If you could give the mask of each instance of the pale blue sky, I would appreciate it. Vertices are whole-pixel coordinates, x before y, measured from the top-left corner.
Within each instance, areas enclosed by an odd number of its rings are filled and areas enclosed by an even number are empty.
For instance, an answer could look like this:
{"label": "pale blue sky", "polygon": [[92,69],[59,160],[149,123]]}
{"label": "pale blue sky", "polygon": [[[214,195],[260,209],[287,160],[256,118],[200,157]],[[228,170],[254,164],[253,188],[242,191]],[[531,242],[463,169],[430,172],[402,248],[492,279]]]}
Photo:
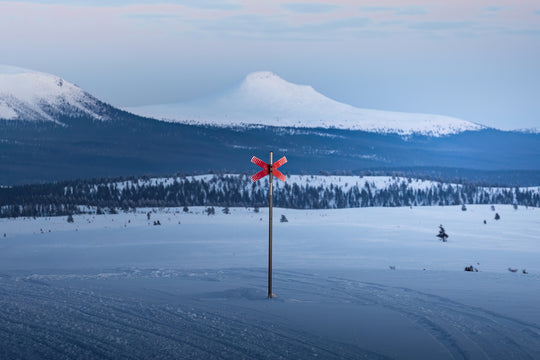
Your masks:
{"label": "pale blue sky", "polygon": [[105,1],[29,0],[25,1],[0,1],[0,63],[24,67],[57,74],[116,106],[130,106],[181,101],[222,89],[242,80],[247,73],[260,70],[271,70],[290,82],[310,85],[331,98],[360,107],[412,112],[434,113],[453,116],[503,129],[540,127],[540,6],[536,0],[514,1],[419,0],[412,2],[393,0],[360,0],[314,1],[277,0],[216,0],[166,1],[133,0]]}

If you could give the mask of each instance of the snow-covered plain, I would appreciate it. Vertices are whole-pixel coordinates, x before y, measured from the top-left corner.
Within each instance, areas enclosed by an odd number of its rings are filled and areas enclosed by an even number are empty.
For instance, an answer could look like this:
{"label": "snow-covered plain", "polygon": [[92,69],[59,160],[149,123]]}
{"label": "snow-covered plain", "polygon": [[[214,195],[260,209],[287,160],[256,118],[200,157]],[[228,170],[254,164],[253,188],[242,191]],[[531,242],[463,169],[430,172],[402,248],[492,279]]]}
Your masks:
{"label": "snow-covered plain", "polygon": [[[540,359],[540,307],[536,304],[540,293],[540,234],[540,209],[506,206],[469,205],[466,212],[459,207],[368,208],[335,210],[304,210],[274,209],[274,290],[278,298],[266,300],[267,210],[231,208],[229,215],[216,208],[216,215],[206,216],[205,208],[175,209],[139,209],[137,213],[74,216],[74,223],[67,223],[66,218],[0,219],[0,358],[136,358],[274,359],[279,358],[374,359]],[[447,243],[440,242],[436,236],[441,223],[450,237]],[[471,264],[480,272],[462,271]],[[282,214],[289,222],[278,222]]]}

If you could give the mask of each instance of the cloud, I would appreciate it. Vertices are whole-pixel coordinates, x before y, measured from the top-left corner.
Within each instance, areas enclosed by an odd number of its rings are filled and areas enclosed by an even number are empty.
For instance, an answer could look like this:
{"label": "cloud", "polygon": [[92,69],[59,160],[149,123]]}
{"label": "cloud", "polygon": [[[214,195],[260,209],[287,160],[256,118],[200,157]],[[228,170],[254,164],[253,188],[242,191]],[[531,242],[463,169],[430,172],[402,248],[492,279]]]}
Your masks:
{"label": "cloud", "polygon": [[243,34],[249,37],[253,37],[261,33],[282,33],[287,30],[287,26],[285,22],[279,20],[279,18],[259,16],[259,15],[246,14],[223,17],[218,19],[206,20],[200,20],[192,21],[192,24],[197,28],[204,31],[210,31],[220,35],[229,35],[234,33]]}
{"label": "cloud", "polygon": [[196,27],[203,31],[209,31],[220,34],[222,36],[229,36],[247,38],[256,38],[261,36],[268,37],[273,37],[281,39],[303,37],[314,38],[328,38],[341,31],[358,29],[363,28],[372,23],[371,19],[363,17],[357,17],[315,22],[292,22],[281,16],[276,16],[268,17],[257,15],[235,15],[211,21],[197,21]]}
{"label": "cloud", "polygon": [[134,13],[132,14],[128,14],[121,16],[128,19],[149,20],[155,20],[176,19],[184,19],[185,17],[178,14],[160,13]]}
{"label": "cloud", "polygon": [[227,10],[236,10],[242,8],[242,5],[231,1],[217,0],[189,0],[180,2],[176,0],[159,0],[159,2],[148,0],[91,0],[93,1],[85,0],[26,0],[23,2],[30,3],[52,5],[58,5],[77,6],[98,8],[101,7],[121,7],[135,5],[153,5],[166,4],[179,5],[191,8],[204,9]]}
{"label": "cloud", "polygon": [[281,4],[281,8],[282,7],[292,12],[297,13],[326,13],[331,12],[339,8],[341,6],[333,4],[313,3],[305,3],[289,3]]}
{"label": "cloud", "polygon": [[[243,6],[237,3],[232,2],[228,1],[216,0],[192,0],[190,1],[182,1],[180,5],[193,8],[205,9],[228,10],[237,10],[242,8]],[[178,4],[178,1],[171,1],[171,3]]]}
{"label": "cloud", "polygon": [[398,15],[422,15],[427,14],[427,9],[423,7],[419,6],[391,7],[393,6],[362,6],[357,9],[362,12],[385,13],[392,13]]}
{"label": "cloud", "polygon": [[449,30],[471,28],[474,24],[474,22],[468,21],[428,21],[426,22],[419,22],[413,23],[408,26],[410,29],[421,30],[435,31],[442,30]]}
{"label": "cloud", "polygon": [[[51,5],[60,5],[91,7],[119,7],[131,5],[142,4],[150,4],[151,2],[147,0],[117,0],[113,1],[101,0],[90,1],[84,0],[26,0],[23,2],[28,3]],[[162,0],[161,3],[174,3],[174,0]]]}
{"label": "cloud", "polygon": [[372,21],[371,19],[364,17],[351,17],[353,18],[348,18],[328,21],[320,23],[305,24],[297,29],[307,31],[322,31],[334,31],[338,30],[347,29],[362,28],[370,24]]}
{"label": "cloud", "polygon": [[428,12],[426,8],[417,6],[410,6],[402,8],[401,8],[397,11],[396,12],[397,15],[424,15],[428,14]]}
{"label": "cloud", "polygon": [[535,36],[540,36],[540,29],[522,29],[520,30],[509,30],[505,33],[507,33],[511,35],[517,35],[532,36],[537,37]]}
{"label": "cloud", "polygon": [[501,6],[489,6],[485,8],[486,11],[491,12],[497,12],[501,11],[505,9],[505,7]]}
{"label": "cloud", "polygon": [[378,6],[362,6],[358,8],[361,12],[394,12],[398,9],[396,7]]}

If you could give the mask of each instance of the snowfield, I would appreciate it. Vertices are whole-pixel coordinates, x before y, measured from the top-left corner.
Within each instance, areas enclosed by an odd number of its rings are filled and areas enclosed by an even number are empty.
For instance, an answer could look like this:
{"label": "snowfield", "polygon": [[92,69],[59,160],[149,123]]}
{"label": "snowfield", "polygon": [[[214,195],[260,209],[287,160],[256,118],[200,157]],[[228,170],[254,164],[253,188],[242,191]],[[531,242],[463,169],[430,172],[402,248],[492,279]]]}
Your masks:
{"label": "snowfield", "polygon": [[[268,210],[231,208],[229,215],[216,208],[216,214],[207,216],[204,208],[189,207],[189,214],[179,209],[139,209],[136,213],[74,216],[74,223],[67,223],[66,218],[0,219],[0,358],[72,358],[291,359],[540,359],[540,307],[536,304],[540,294],[540,252],[540,209],[496,205],[494,212],[489,205],[468,205],[465,212],[458,206],[305,210],[274,209],[274,290],[278,298],[266,300]],[[444,244],[436,236],[441,223],[450,237]],[[465,272],[464,267],[472,265],[479,272]],[[289,222],[278,222],[282,214]]]}

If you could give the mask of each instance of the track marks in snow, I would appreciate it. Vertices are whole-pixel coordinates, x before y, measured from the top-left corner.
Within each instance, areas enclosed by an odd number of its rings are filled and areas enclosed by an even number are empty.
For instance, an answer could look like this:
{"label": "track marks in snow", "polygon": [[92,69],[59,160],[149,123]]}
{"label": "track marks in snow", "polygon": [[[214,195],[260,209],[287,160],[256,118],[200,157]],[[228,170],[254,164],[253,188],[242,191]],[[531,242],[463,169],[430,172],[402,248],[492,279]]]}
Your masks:
{"label": "track marks in snow", "polygon": [[[279,297],[270,301],[265,299],[266,271],[259,269],[235,269],[211,271],[192,271],[144,269],[122,269],[105,273],[53,274],[38,274],[14,277],[6,275],[0,278],[0,358],[111,359],[120,357],[126,359],[163,358],[198,359],[277,359],[281,358],[368,359],[406,358],[412,354],[396,354],[371,344],[360,344],[350,340],[326,337],[299,322],[288,321],[285,309],[310,304],[316,309],[321,304],[333,309],[344,307],[360,313],[369,309],[385,309],[404,318],[420,330],[414,334],[395,334],[395,336],[427,336],[426,340],[437,344],[448,359],[540,359],[540,326],[480,308],[457,302],[445,297],[405,287],[290,271],[275,271],[274,285],[279,287]],[[117,284],[134,290],[125,292],[112,290]],[[384,318],[382,326],[393,327],[392,319]],[[139,281],[150,289],[135,289]]]}
{"label": "track marks in snow", "polygon": [[121,357],[127,359],[168,359],[172,358],[189,359],[248,359],[311,358],[316,357],[328,359],[385,359],[382,357],[349,344],[337,344],[270,321],[258,318],[254,312],[247,313],[230,308],[217,306],[215,301],[203,303],[187,300],[182,304],[155,303],[144,298],[112,296],[94,291],[68,286],[63,282],[36,280],[36,276],[22,279],[0,279],[0,341],[3,345],[0,349],[0,358],[39,358],[62,359],[85,358],[113,359]]}
{"label": "track marks in snow", "polygon": [[337,283],[348,300],[353,299],[362,303],[369,302],[394,310],[406,316],[426,330],[443,346],[447,349],[453,359],[535,359],[540,358],[540,326],[522,321],[477,307],[465,305],[447,298],[418,291],[409,288],[384,286],[379,284],[357,282],[345,279],[333,278],[328,281]]}

